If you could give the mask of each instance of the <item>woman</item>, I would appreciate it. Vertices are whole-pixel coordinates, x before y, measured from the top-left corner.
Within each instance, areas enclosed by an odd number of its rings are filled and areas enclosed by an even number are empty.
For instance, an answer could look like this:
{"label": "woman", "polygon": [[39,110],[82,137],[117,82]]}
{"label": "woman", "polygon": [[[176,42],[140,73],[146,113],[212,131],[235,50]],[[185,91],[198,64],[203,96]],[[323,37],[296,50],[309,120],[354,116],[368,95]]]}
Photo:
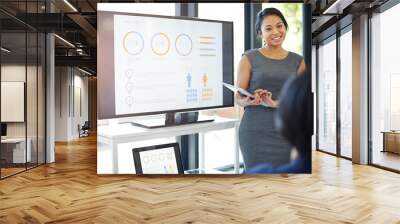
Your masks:
{"label": "woman", "polygon": [[[268,163],[274,166],[278,166],[289,163],[290,159],[291,147],[289,143],[284,140],[274,126],[273,118],[276,109],[279,105],[279,99],[275,96],[278,96],[285,81],[291,77],[304,72],[305,68],[305,64],[303,58],[298,54],[285,50],[282,46],[285,38],[288,25],[284,17],[280,11],[274,8],[266,8],[258,13],[255,26],[257,34],[262,38],[265,46],[263,48],[250,50],[244,53],[239,64],[238,85],[240,87],[254,93],[254,98],[244,97],[239,94],[236,95],[236,100],[239,105],[245,108],[244,114],[242,118],[239,130],[239,140],[245,166],[245,169],[250,169],[261,163]],[[271,106],[269,108],[259,105],[264,102]]]}

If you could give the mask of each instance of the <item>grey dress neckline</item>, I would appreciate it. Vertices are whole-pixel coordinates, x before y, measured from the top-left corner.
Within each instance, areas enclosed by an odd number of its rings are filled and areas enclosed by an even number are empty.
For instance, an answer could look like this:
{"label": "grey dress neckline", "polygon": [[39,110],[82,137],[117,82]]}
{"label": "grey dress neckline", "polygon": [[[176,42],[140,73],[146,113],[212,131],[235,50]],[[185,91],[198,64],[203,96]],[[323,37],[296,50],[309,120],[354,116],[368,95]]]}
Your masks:
{"label": "grey dress neckline", "polygon": [[288,52],[285,58],[281,59],[276,59],[265,56],[260,50],[262,48],[260,48],[256,50],[260,55],[261,56],[267,59],[274,61],[283,61],[287,60],[290,56],[291,52],[290,51],[286,51]]}

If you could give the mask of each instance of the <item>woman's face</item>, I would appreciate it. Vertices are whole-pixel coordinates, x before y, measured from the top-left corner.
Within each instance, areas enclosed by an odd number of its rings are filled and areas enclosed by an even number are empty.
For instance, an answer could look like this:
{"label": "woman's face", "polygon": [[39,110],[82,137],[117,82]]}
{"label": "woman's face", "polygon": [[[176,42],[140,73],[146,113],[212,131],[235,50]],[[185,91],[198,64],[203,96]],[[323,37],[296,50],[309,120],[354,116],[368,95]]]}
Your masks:
{"label": "woman's face", "polygon": [[264,17],[264,18],[262,22],[261,29],[261,35],[267,46],[278,47],[276,46],[281,46],[285,38],[286,34],[286,28],[282,20],[279,16],[271,15]]}

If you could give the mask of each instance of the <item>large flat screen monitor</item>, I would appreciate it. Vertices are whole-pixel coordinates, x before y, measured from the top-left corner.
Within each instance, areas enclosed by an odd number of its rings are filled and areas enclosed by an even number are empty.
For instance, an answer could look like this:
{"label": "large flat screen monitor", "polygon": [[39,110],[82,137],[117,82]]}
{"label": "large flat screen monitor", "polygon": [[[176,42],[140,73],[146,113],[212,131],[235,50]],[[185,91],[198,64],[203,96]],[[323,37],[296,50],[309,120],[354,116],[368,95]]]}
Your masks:
{"label": "large flat screen monitor", "polygon": [[97,48],[98,88],[98,119],[105,119],[128,116],[145,115],[225,107],[230,107],[234,105],[233,93],[223,87],[222,82],[233,84],[233,22],[198,19],[183,17],[158,16],[141,14],[98,11],[98,44]]}

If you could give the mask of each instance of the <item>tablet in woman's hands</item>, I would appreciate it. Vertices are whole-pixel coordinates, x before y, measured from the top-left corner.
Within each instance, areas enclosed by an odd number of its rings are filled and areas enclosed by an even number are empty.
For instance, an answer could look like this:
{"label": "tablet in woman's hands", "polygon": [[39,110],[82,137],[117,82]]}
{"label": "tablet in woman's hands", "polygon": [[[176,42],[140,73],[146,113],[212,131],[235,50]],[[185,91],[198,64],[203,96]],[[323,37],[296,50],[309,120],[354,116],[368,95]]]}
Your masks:
{"label": "tablet in woman's hands", "polygon": [[[236,92],[236,91],[240,94],[244,96],[250,97],[250,99],[254,99],[254,95],[249,92],[246,90],[242,88],[238,87],[225,83],[223,83],[223,87],[224,86],[230,90],[234,92]],[[260,106],[261,105],[267,107],[272,107],[264,102],[261,102]]]}

